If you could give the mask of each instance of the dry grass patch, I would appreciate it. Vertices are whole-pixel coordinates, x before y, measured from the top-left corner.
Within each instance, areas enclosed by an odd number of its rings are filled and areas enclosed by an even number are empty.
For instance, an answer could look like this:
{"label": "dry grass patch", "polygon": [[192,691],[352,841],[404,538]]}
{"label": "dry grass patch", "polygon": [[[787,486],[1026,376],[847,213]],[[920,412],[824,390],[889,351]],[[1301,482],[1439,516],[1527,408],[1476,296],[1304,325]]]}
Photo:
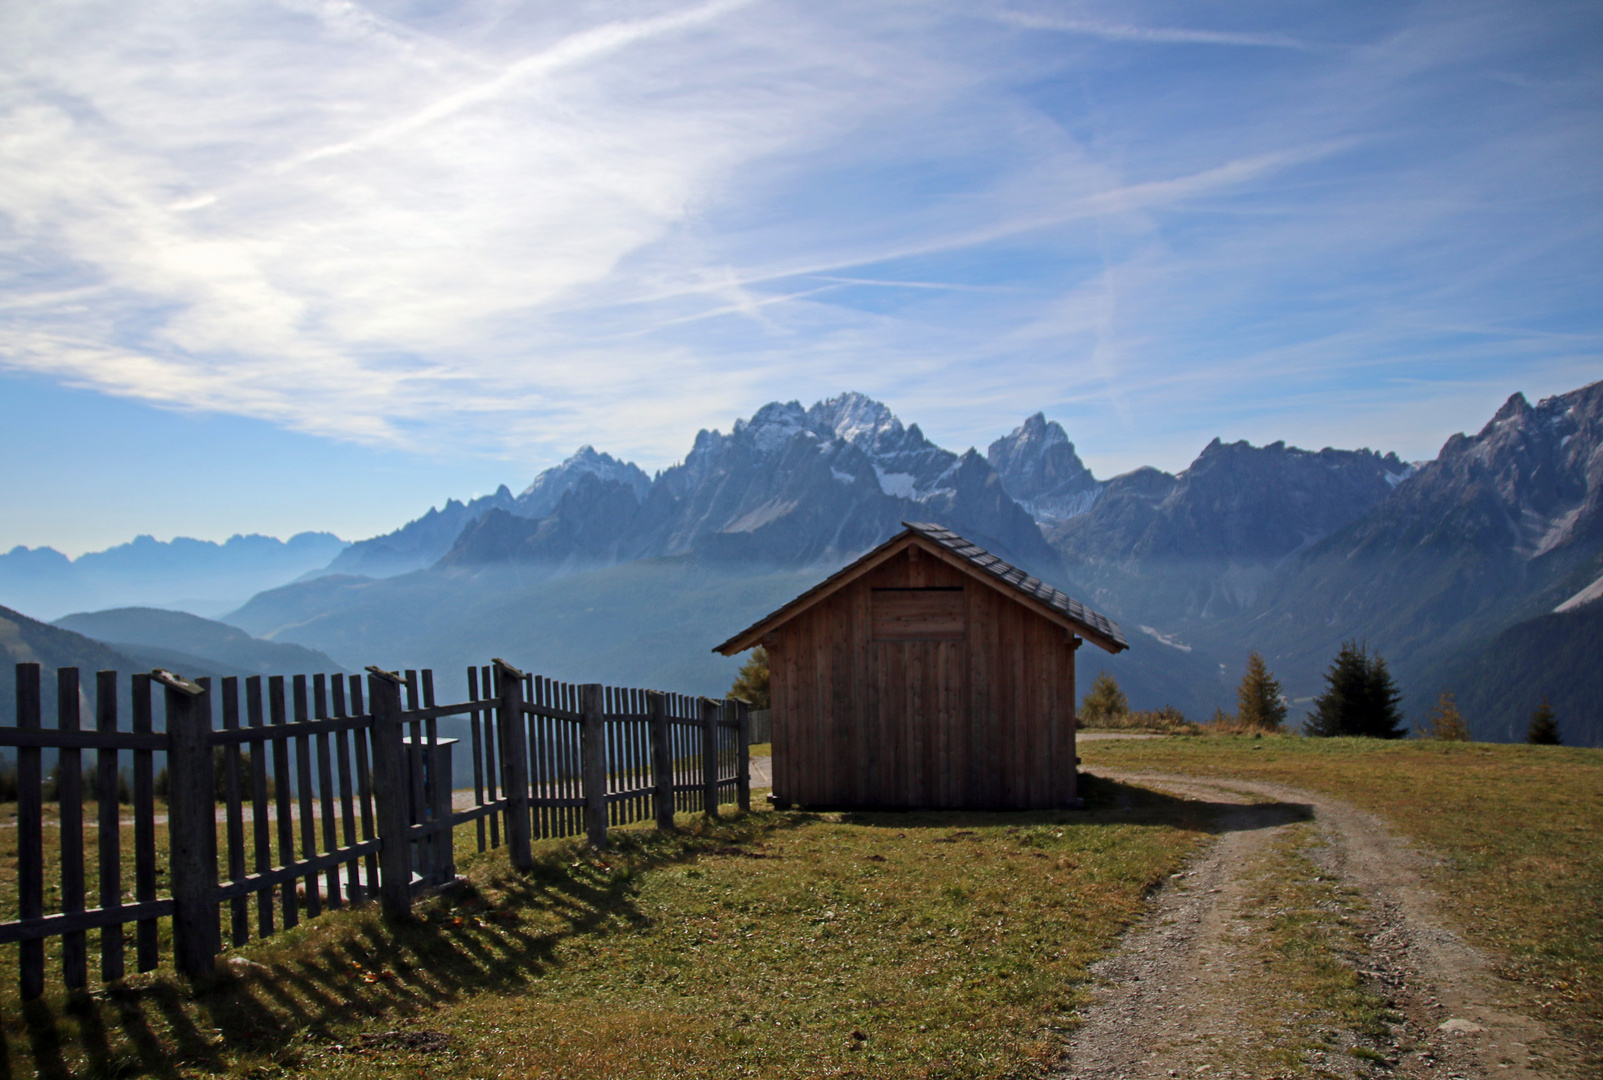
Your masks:
{"label": "dry grass patch", "polygon": [[1184,739],[1088,742],[1080,749],[1087,766],[1270,780],[1327,793],[1386,817],[1397,829],[1445,856],[1433,879],[1447,913],[1465,937],[1502,959],[1499,970],[1528,1007],[1581,1043],[1588,1068],[1603,1067],[1603,838],[1603,750],[1429,741],[1387,742],[1359,739],[1201,737]]}

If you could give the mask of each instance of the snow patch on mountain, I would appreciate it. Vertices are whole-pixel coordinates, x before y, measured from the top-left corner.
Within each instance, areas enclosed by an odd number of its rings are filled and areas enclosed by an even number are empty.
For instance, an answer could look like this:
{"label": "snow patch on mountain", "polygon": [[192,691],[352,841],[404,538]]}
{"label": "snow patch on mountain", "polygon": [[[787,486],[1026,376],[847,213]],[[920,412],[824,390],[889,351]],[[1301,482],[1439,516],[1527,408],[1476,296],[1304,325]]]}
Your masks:
{"label": "snow patch on mountain", "polygon": [[1554,608],[1554,612],[1564,612],[1574,610],[1603,599],[1603,573],[1593,582]]}
{"label": "snow patch on mountain", "polygon": [[911,473],[889,473],[876,463],[874,467],[882,492],[893,497],[913,499],[917,497],[915,478]]}
{"label": "snow patch on mountain", "polygon": [[1406,468],[1398,472],[1387,472],[1384,478],[1387,484],[1394,489],[1401,483],[1418,473],[1421,463],[1408,463]]}
{"label": "snow patch on mountain", "polygon": [[1139,630],[1155,639],[1162,644],[1179,651],[1188,653],[1193,651],[1193,647],[1180,641],[1177,637],[1162,632],[1150,626],[1140,625]]}

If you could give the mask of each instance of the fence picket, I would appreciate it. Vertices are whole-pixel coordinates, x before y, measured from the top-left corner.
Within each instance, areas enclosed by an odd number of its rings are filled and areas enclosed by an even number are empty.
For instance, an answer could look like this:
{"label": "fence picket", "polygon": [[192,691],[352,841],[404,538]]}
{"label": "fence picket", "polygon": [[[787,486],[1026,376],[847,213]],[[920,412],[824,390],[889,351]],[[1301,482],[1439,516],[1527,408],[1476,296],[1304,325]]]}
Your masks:
{"label": "fence picket", "polygon": [[[104,910],[122,907],[120,809],[118,799],[118,750],[109,748],[97,750],[97,778],[99,906]],[[117,672],[108,670],[96,672],[96,731],[115,732],[118,725]],[[101,981],[114,982],[124,976],[124,951],[123,928],[121,923],[101,928]]]}
{"label": "fence picket", "polygon": [[[475,806],[484,806],[482,726],[481,721],[481,710],[475,709],[469,712],[469,722],[474,783]],[[470,665],[467,669],[468,699],[475,702],[481,700],[478,688],[477,667]],[[477,850],[482,854],[486,849],[486,824],[482,816],[475,820],[477,839]]]}
{"label": "fence picket", "polygon": [[[537,763],[541,718],[533,712],[526,710],[524,716],[528,778],[530,794],[527,813],[531,823],[529,827],[531,840],[540,837],[540,822],[541,814],[539,777]],[[521,701],[526,706],[533,698],[534,676],[525,673],[521,681]]]}
{"label": "fence picket", "polygon": [[[369,724],[365,730],[355,731],[357,783],[363,842],[373,841],[376,836],[375,813],[372,775],[369,756],[369,746],[372,740],[372,729]],[[378,852],[370,851],[366,856],[366,883],[365,894],[369,897],[377,895],[379,876]],[[352,716],[367,716],[363,696],[363,681],[354,675],[348,682]]]}
{"label": "fence picket", "polygon": [[[426,807],[415,820],[427,820],[432,814],[436,823],[450,812],[451,788],[450,778],[438,776],[437,772],[441,759],[438,753],[438,720],[432,715],[425,720],[424,744],[418,752],[419,771],[427,774]],[[449,850],[450,833],[434,832],[428,836],[423,846],[428,850],[427,875],[431,879],[448,873],[454,878],[454,861]],[[420,673],[423,709],[433,709],[436,703],[433,682],[432,669],[423,669]]]}
{"label": "fence picket", "polygon": [[[156,901],[156,881],[154,787],[154,752],[135,748],[133,755],[134,766],[133,807],[135,822],[135,900],[139,905]],[[151,675],[139,672],[131,677],[131,727],[136,734],[152,733]],[[139,972],[153,970],[159,962],[158,922],[156,918],[145,918],[138,923],[136,931],[136,965]]]}
{"label": "fence picket", "polygon": [[719,702],[704,697],[701,701],[701,750],[703,810],[708,817],[716,817],[718,810],[718,742],[720,710]]}
{"label": "fence picket", "polygon": [[586,684],[580,688],[583,725],[581,736],[582,778],[586,807],[586,833],[590,844],[597,848],[605,847],[608,823],[607,804],[607,754],[605,713],[605,688],[598,684]]}
{"label": "fence picket", "polygon": [[[238,881],[245,876],[244,832],[240,780],[240,746],[236,743],[224,747],[224,785],[228,873],[229,881]],[[239,726],[238,687],[237,677],[225,677],[221,684],[221,707],[224,730],[237,730]],[[242,896],[231,901],[231,940],[234,945],[243,945],[249,938],[248,901]]]}
{"label": "fence picket", "polygon": [[[63,914],[82,912],[85,907],[84,856],[82,822],[81,750],[74,748],[59,749],[56,771],[56,789],[58,809],[61,900]],[[64,731],[81,730],[78,668],[62,668],[58,670],[57,705],[58,729]],[[65,985],[71,990],[87,986],[87,952],[85,931],[77,930],[63,934],[62,961]]]}
{"label": "fence picket", "polygon": [[[253,832],[255,873],[266,874],[272,868],[271,827],[268,813],[266,743],[259,738],[251,743]],[[246,705],[247,723],[251,729],[261,729],[264,724],[261,676],[250,676],[246,682]],[[275,932],[272,889],[264,889],[257,892],[257,913],[258,935],[265,938]]]}
{"label": "fence picket", "polygon": [[[313,800],[312,765],[309,738],[304,734],[298,734],[293,742],[296,767],[296,779],[301,840],[301,861],[313,860],[319,852],[316,835],[316,818]],[[294,675],[292,681],[292,700],[295,728],[302,731],[310,718],[306,675]],[[304,879],[304,904],[308,918],[315,918],[321,913],[322,901],[316,870],[307,873]]]}
{"label": "fence picket", "polygon": [[[499,730],[494,709],[487,704],[482,713],[485,727],[484,749],[485,753],[485,781],[487,801],[493,803],[499,800],[501,774],[498,767]],[[481,671],[481,688],[484,700],[489,703],[495,698],[490,666],[482,666]],[[491,848],[500,847],[500,813],[488,815]]]}
{"label": "fence picket", "polygon": [[[294,865],[294,837],[289,752],[284,676],[271,676],[269,680],[269,709],[271,723],[276,730],[273,744],[278,848],[278,865],[286,867]],[[287,880],[282,885],[283,926],[287,930],[299,924],[299,905],[294,880]]]}
{"label": "fence picket", "polygon": [[735,762],[737,770],[737,800],[740,811],[749,813],[751,809],[750,760],[749,752],[751,728],[749,703],[742,701],[736,704],[738,727],[737,757]]}
{"label": "fence picket", "polygon": [[[339,780],[341,820],[345,847],[352,847],[357,843],[353,798],[353,780],[350,741],[352,737],[361,738],[360,732],[342,731],[335,735]],[[352,904],[361,903],[365,895],[360,876],[360,859],[353,856],[345,865],[346,897]],[[337,718],[347,718],[345,675],[341,673],[332,676],[333,715]]]}
{"label": "fence picket", "polygon": [[[321,852],[333,851],[339,846],[336,828],[335,797],[329,737],[328,732],[319,732],[315,738],[318,775],[318,799],[321,809]],[[313,702],[315,719],[329,718],[326,675],[318,672],[313,678]],[[342,900],[339,865],[335,864],[328,867],[325,873],[328,905],[332,908],[340,907]]]}
{"label": "fence picket", "polygon": [[[18,748],[18,849],[19,919],[26,921],[43,917],[43,857],[41,748],[24,746]],[[16,703],[18,727],[23,730],[38,730],[41,726],[40,666],[36,664],[18,664],[16,670]],[[25,999],[36,998],[43,994],[45,967],[43,939],[33,939],[20,942],[20,994]]]}

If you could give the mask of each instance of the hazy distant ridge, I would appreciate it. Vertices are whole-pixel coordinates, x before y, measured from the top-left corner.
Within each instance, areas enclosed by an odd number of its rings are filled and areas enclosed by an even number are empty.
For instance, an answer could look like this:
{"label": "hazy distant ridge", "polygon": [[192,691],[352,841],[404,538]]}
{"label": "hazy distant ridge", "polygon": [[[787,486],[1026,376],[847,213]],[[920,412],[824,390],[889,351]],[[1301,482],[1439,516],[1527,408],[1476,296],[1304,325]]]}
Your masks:
{"label": "hazy distant ridge", "polygon": [[261,535],[236,535],[221,544],[181,536],[165,543],[143,534],[133,541],[72,559],[51,548],[16,548],[0,556],[0,602],[41,618],[56,618],[70,612],[131,605],[179,607],[200,612],[223,613],[259,591],[290,581],[309,571],[323,568],[346,546],[346,542],[328,532],[302,532],[285,541]]}

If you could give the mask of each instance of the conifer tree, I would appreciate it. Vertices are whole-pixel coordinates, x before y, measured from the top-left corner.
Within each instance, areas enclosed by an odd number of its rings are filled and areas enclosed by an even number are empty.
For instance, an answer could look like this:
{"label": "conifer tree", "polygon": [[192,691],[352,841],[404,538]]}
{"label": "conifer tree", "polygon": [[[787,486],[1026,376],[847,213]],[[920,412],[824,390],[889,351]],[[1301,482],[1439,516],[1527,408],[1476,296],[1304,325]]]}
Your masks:
{"label": "conifer tree", "polygon": [[1127,715],[1130,711],[1127,697],[1107,670],[1101,670],[1082,702],[1079,719],[1082,726],[1089,726]]}
{"label": "conifer tree", "polygon": [[1367,695],[1363,730],[1357,733],[1369,737],[1389,739],[1405,738],[1407,732],[1401,708],[1402,695],[1390,673],[1386,661],[1377,653],[1370,658],[1368,669]]}
{"label": "conifer tree", "polygon": [[1467,723],[1456,706],[1455,694],[1444,690],[1421,729],[1421,734],[1426,738],[1448,741],[1469,741],[1471,737]]}
{"label": "conifer tree", "polygon": [[770,709],[770,670],[765,647],[759,646],[753,650],[738,672],[728,696],[746,701],[753,709]]}
{"label": "conifer tree", "polygon": [[1527,744],[1544,745],[1561,745],[1561,739],[1555,715],[1545,694],[1541,703],[1531,717],[1526,737]]}
{"label": "conifer tree", "polygon": [[1325,676],[1326,690],[1317,698],[1304,726],[1305,734],[1316,736],[1361,736],[1381,738],[1400,738],[1405,734],[1400,711],[1401,696],[1383,658],[1376,654],[1371,656],[1366,646],[1350,640],[1344,643]]}
{"label": "conifer tree", "polygon": [[1282,731],[1287,712],[1280,685],[1268,670],[1262,655],[1255,651],[1249,655],[1246,671],[1238,688],[1238,721],[1245,726],[1266,731]]}

